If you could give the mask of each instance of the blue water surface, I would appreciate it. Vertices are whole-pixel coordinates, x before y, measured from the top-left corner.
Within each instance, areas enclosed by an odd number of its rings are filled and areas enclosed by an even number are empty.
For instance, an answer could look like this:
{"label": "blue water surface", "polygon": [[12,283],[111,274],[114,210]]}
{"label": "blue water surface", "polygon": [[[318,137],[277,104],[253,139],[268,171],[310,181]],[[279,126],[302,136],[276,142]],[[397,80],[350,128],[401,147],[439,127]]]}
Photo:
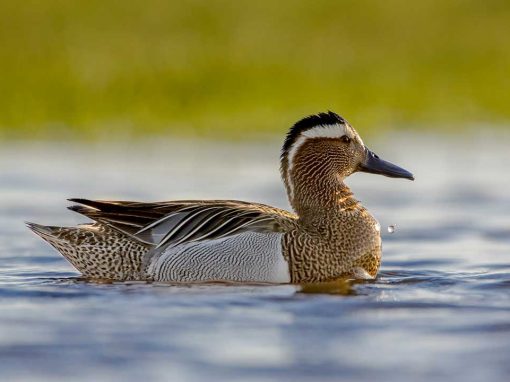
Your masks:
{"label": "blue water surface", "polygon": [[[510,179],[508,175],[508,134],[485,134],[459,137],[398,135],[386,137],[384,141],[372,142],[371,149],[416,173],[416,183],[356,173],[349,182],[357,196],[381,222],[384,245],[383,263],[378,280],[311,292],[298,286],[236,286],[214,285],[180,286],[138,283],[93,284],[79,279],[79,274],[57,253],[23,226],[25,220],[56,225],[69,225],[87,221],[65,209],[67,197],[149,200],[193,198],[225,198],[251,200],[288,208],[278,172],[278,142],[231,144],[165,141],[124,144],[14,143],[0,147],[0,381],[259,381],[509,381],[510,375]],[[393,235],[385,231],[388,225],[397,225]]]}

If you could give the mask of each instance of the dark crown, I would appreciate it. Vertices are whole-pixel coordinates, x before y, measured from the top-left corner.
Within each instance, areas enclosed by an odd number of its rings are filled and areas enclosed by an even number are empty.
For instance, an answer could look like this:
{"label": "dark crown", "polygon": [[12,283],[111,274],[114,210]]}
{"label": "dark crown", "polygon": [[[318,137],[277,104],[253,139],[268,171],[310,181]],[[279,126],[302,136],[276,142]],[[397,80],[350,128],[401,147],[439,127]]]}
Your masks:
{"label": "dark crown", "polygon": [[318,126],[323,126],[339,124],[345,124],[346,121],[340,116],[332,111],[328,111],[327,113],[320,113],[315,115],[311,115],[302,119],[293,125],[293,126],[289,131],[286,137],[282,150],[282,157],[286,154],[299,136],[303,132]]}

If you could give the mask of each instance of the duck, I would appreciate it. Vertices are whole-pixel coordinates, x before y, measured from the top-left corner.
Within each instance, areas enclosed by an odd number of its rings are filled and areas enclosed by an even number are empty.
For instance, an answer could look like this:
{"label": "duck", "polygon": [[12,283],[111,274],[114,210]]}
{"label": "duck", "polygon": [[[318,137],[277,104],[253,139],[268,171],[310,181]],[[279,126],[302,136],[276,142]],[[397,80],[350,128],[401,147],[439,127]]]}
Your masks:
{"label": "duck", "polygon": [[356,171],[412,180],[414,176],[408,171],[382,159],[367,148],[354,128],[344,118],[331,111],[306,116],[292,126],[285,138],[280,157],[280,172],[293,212],[263,204],[233,200],[187,200],[152,202],[92,200],[77,198],[68,200],[74,204],[67,208],[92,220],[93,222],[72,227],[58,227],[26,223],[30,229],[61,253],[84,278],[91,280],[162,282],[169,283],[250,283],[295,284],[327,282],[340,279],[375,279],[381,265],[382,245],[379,223],[355,197],[344,180]]}

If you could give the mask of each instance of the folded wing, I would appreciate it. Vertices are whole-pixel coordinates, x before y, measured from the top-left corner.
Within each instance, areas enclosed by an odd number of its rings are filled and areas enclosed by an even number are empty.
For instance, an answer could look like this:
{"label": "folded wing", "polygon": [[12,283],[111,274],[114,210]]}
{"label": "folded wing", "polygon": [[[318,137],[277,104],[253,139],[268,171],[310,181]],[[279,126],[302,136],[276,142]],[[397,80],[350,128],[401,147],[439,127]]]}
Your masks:
{"label": "folded wing", "polygon": [[122,201],[96,201],[84,199],[70,199],[70,201],[81,204],[68,207],[74,211],[80,213],[100,223],[112,227],[137,240],[153,246],[157,248],[170,245],[178,245],[183,243],[216,239],[248,231],[257,232],[283,232],[295,221],[296,216],[286,211],[260,204],[256,204],[237,201],[177,201],[153,203],[145,203]]}

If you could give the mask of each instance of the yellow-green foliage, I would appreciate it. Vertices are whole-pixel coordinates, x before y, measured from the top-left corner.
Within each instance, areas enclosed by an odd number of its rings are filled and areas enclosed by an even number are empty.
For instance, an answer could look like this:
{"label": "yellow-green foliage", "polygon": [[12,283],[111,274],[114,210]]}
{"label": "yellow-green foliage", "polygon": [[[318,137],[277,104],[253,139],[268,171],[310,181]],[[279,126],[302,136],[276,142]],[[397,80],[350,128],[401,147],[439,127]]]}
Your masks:
{"label": "yellow-green foliage", "polygon": [[421,126],[473,124],[479,122],[498,123],[510,120],[510,1],[504,0],[424,0],[420,1],[398,0],[270,0],[185,0],[24,0],[0,0],[0,134],[24,137],[76,136],[91,137],[113,134],[127,136],[168,132],[189,135],[232,137],[283,132],[296,118],[329,108],[339,112],[363,131],[391,126]]}

